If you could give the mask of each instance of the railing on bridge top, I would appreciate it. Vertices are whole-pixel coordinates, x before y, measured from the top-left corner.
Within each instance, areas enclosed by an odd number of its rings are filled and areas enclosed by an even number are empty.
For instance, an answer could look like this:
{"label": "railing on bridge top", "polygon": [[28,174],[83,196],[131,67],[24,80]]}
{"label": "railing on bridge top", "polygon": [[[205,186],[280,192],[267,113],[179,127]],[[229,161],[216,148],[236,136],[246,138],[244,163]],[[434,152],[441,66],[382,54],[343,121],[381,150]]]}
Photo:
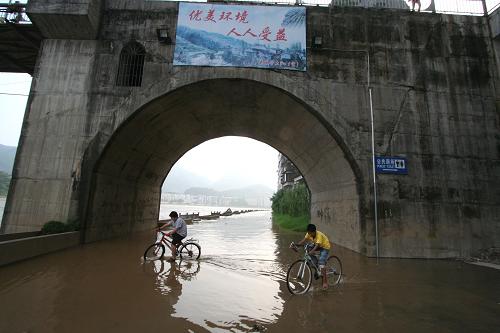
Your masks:
{"label": "railing on bridge top", "polygon": [[10,1],[7,3],[0,3],[0,24],[12,23],[21,24],[31,24],[31,22],[25,11],[26,5],[26,1]]}
{"label": "railing on bridge top", "polygon": [[[485,15],[490,14],[500,6],[500,0],[420,0],[420,6],[420,12],[431,12],[447,14],[472,15]],[[412,0],[281,0],[281,3],[321,6],[344,7],[384,8],[391,9],[412,10]],[[276,1],[270,0],[263,0],[262,2],[276,3]],[[415,11],[419,10],[418,4],[415,4]],[[251,0],[241,0],[244,1],[253,1]]]}
{"label": "railing on bridge top", "polygon": [[[470,15],[476,15],[480,16],[490,14],[500,6],[500,0],[420,0],[421,5],[420,12],[431,12],[447,14]],[[412,10],[412,0],[259,0],[238,0],[241,2],[254,2],[281,4],[315,6],[350,7],[377,8],[395,9],[408,10]],[[219,2],[237,2],[239,1],[222,0]],[[415,10],[418,10],[418,5],[415,5]],[[152,1],[166,1],[164,0],[149,0]]]}
{"label": "railing on bridge top", "polygon": [[[492,13],[500,7],[500,0],[419,0],[421,6],[415,5],[415,10],[422,12],[429,12],[449,14],[470,15],[488,15]],[[380,8],[410,10],[412,9],[412,0],[277,0],[262,0],[258,1],[252,0],[239,0],[240,2],[267,3],[296,5],[315,6],[348,7]],[[31,22],[25,11],[28,0],[10,1],[5,3],[0,3],[0,24],[10,23],[23,24],[30,24]],[[234,3],[239,1],[228,1],[222,1]],[[152,1],[164,1],[162,0],[149,0]]]}

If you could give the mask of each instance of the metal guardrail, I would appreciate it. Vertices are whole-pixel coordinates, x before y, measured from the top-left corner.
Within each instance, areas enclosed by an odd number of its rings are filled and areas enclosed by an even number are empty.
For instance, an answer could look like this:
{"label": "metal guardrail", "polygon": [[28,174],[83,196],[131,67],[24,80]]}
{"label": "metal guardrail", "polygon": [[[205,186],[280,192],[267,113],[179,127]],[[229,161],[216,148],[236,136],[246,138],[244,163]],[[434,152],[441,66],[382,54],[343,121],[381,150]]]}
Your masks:
{"label": "metal guardrail", "polygon": [[[491,14],[500,7],[500,0],[420,0],[421,6],[416,5],[414,9],[423,12],[430,12],[447,14],[474,15],[482,16]],[[350,7],[381,8],[408,10],[412,9],[412,0],[281,0],[277,1],[269,0],[260,0],[264,3],[266,3],[314,6]],[[28,0],[13,1],[9,0],[9,3],[0,3],[0,24],[10,23],[23,24],[32,24],[25,11]],[[254,0],[239,0],[242,2],[257,2]]]}
{"label": "metal guardrail", "polygon": [[440,13],[454,14],[469,15],[487,15],[487,10],[485,2],[482,0],[434,0],[435,4],[435,12]]}
{"label": "metal guardrail", "polygon": [[489,15],[491,14],[499,8],[500,8],[500,0],[486,0],[487,10],[487,14]]}
{"label": "metal guardrail", "polygon": [[12,23],[19,24],[31,24],[31,22],[25,11],[26,7],[26,3],[22,3],[18,1],[13,2],[11,1],[8,3],[0,3],[0,24]]}
{"label": "metal guardrail", "polygon": [[[264,3],[288,5],[320,6],[343,7],[383,8],[389,9],[412,10],[412,0],[259,0],[220,0],[221,3],[230,2],[241,2]],[[448,14],[469,15],[481,16],[490,14],[500,7],[500,0],[420,0],[421,5],[420,12],[428,12]],[[151,1],[170,1],[168,0],[148,0]],[[418,4],[415,8],[418,12]]]}
{"label": "metal guardrail", "polygon": [[409,9],[409,6],[407,5],[407,1],[403,0],[332,0],[330,5],[336,7],[355,7],[376,8],[380,8],[401,9]]}
{"label": "metal guardrail", "polygon": [[[420,0],[420,9],[418,4],[415,5],[415,10],[422,12],[431,12],[447,14],[472,15],[483,15],[490,14],[500,6],[500,0]],[[405,10],[411,10],[413,6],[411,0],[330,0],[305,0],[305,2],[299,4],[310,5],[328,6],[339,7],[353,7],[376,8],[398,9]]]}

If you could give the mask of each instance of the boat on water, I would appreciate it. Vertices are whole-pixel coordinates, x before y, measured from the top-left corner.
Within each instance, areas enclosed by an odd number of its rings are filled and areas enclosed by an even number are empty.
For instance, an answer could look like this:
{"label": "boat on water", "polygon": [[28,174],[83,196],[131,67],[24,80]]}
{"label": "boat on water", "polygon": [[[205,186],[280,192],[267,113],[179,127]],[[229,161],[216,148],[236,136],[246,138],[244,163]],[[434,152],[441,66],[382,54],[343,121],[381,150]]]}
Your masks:
{"label": "boat on water", "polygon": [[[223,216],[230,216],[255,211],[250,209],[249,210],[233,211],[229,208],[222,213],[220,212],[212,212],[208,215],[199,215],[199,213],[185,214],[180,214],[180,217],[188,224],[193,224],[193,222],[198,222],[204,220],[215,220]],[[158,225],[160,226],[171,221],[169,218],[164,220],[159,220]]]}
{"label": "boat on water", "polygon": [[198,217],[202,220],[214,220],[219,218],[221,216],[219,215],[203,215]]}
{"label": "boat on water", "polygon": [[[191,214],[179,214],[179,218],[180,216],[185,222],[185,223],[189,225],[194,223],[192,222],[197,222],[201,221],[201,219],[199,215],[199,213],[193,213]],[[171,222],[171,219],[166,219],[162,220],[159,220],[158,223],[159,226],[163,225],[163,224]]]}
{"label": "boat on water", "polygon": [[220,215],[223,216],[231,216],[233,213],[231,209],[229,207],[225,212]]}

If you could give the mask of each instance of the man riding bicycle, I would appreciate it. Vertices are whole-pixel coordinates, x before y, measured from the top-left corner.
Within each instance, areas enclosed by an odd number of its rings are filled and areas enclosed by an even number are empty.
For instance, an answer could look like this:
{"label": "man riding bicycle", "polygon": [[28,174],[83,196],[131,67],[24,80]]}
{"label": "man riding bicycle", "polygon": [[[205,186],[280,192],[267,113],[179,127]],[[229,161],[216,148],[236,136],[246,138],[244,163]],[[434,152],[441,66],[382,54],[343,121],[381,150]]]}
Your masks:
{"label": "man riding bicycle", "polygon": [[173,224],[173,228],[167,235],[172,237],[172,243],[170,248],[172,253],[172,257],[167,260],[171,261],[175,261],[177,253],[176,248],[187,235],[187,226],[184,220],[180,217],[176,211],[172,211],[169,215],[171,220],[158,229],[161,230]]}
{"label": "man riding bicycle", "polygon": [[316,251],[319,251],[319,267],[321,272],[322,278],[323,289],[327,289],[328,287],[327,277],[325,265],[329,255],[330,245],[329,239],[325,234],[321,232],[316,230],[316,226],[313,224],[308,224],[307,228],[307,232],[304,238],[296,245],[301,245],[306,242],[310,242],[314,244],[314,247],[309,251],[310,255]]}

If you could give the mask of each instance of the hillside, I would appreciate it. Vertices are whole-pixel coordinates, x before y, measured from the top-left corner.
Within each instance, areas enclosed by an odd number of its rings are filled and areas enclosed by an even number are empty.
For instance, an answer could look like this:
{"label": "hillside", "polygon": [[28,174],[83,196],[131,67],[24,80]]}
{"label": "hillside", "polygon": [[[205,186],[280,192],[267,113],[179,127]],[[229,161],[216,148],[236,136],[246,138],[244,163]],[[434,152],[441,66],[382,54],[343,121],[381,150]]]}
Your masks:
{"label": "hillside", "polygon": [[213,196],[228,197],[251,198],[263,197],[270,198],[273,194],[273,190],[263,185],[254,185],[246,187],[221,191],[217,191],[211,188],[201,187],[193,187],[186,190],[183,194]]}
{"label": "hillside", "polygon": [[188,189],[194,187],[207,187],[211,184],[209,180],[201,176],[199,176],[185,169],[173,167],[162,187],[162,192],[167,192],[184,193]]}
{"label": "hillside", "polygon": [[0,143],[0,171],[10,174],[12,173],[15,155],[16,153],[17,147],[8,146],[2,145]]}
{"label": "hillside", "polygon": [[[2,171],[0,171],[0,196],[7,196],[9,186],[11,177],[10,175]],[[1,215],[0,218],[1,220]]]}

